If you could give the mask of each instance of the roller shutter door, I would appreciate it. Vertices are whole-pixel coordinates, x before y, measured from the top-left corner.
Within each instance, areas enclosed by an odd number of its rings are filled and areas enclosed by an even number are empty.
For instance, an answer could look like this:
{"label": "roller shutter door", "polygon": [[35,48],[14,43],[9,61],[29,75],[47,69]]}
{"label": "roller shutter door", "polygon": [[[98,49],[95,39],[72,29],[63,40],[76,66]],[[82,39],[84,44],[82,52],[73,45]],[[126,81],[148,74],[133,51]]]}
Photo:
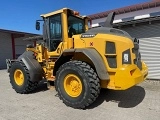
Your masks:
{"label": "roller shutter door", "polygon": [[142,58],[147,64],[149,68],[149,74],[148,78],[155,79],[160,79],[160,37],[156,37],[154,38],[141,38],[140,41],[140,49],[142,54]]}
{"label": "roller shutter door", "polygon": [[156,79],[160,80],[160,23],[154,23],[156,24],[151,24],[143,25],[132,27],[124,28],[123,30],[127,31],[132,37],[136,37],[139,38],[140,42],[140,50],[142,58],[146,63],[149,69],[149,73],[148,78],[151,79]]}
{"label": "roller shutter door", "polygon": [[0,69],[2,69],[6,68],[6,65],[5,60],[8,59],[12,59],[12,46],[11,39],[11,35],[7,33],[4,33],[0,32]]}

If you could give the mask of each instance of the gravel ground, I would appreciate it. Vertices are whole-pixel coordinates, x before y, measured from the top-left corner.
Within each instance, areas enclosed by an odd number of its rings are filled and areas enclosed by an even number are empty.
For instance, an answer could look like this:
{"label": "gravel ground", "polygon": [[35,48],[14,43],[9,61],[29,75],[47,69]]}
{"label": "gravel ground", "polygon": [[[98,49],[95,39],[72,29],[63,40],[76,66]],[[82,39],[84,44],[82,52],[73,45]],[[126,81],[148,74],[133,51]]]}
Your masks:
{"label": "gravel ground", "polygon": [[6,73],[6,70],[0,70],[0,120],[118,120],[160,120],[160,81],[148,80],[144,82],[125,91],[101,90],[101,93],[97,100],[89,107],[85,110],[74,109],[69,107],[65,106],[62,102],[57,96],[57,92],[54,90],[47,90],[46,84],[41,83],[36,91],[31,94],[26,94],[24,95],[16,93],[12,88],[9,81],[8,73]]}

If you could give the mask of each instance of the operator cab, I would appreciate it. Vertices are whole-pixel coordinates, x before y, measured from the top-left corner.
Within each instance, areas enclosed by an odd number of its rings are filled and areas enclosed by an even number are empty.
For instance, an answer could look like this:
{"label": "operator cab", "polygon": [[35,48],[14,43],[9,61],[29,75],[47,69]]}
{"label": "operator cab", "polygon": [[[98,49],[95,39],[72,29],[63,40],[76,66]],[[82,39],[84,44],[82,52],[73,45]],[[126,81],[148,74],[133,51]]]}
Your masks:
{"label": "operator cab", "polygon": [[[68,40],[74,35],[85,33],[85,31],[89,28],[86,28],[86,24],[88,24],[87,17],[83,17],[79,16],[79,13],[75,11],[65,8],[62,9],[54,12],[53,12],[46,14],[41,15],[41,18],[42,16],[44,22],[43,27],[43,38],[45,41],[47,45],[48,50],[49,52],[56,51],[57,49],[61,44],[62,43],[67,42],[67,44],[69,44]],[[36,25],[36,29],[39,30],[40,28],[40,24],[38,20],[37,19]],[[67,47],[69,46],[71,49],[72,45],[67,45],[66,47]],[[63,47],[64,49],[64,46]]]}

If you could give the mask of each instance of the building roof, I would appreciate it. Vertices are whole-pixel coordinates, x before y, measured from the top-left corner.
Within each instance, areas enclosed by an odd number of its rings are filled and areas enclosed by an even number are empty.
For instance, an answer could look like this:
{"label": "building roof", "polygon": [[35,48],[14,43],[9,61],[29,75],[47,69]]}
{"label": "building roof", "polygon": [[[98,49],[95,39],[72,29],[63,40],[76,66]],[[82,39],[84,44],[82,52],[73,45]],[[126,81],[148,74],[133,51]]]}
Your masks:
{"label": "building roof", "polygon": [[34,35],[38,35],[40,34],[36,34],[24,32],[16,31],[3,29],[0,29],[0,32],[13,34],[13,35],[15,38],[22,37],[25,35],[31,35],[36,36]]}
{"label": "building roof", "polygon": [[90,17],[92,20],[97,19],[107,17],[107,16],[109,13],[114,11],[116,14],[116,15],[121,14],[122,14],[135,11],[146,9],[150,8],[159,7],[160,5],[160,0],[151,0],[153,1],[149,2],[138,4],[125,7],[116,9],[103,12],[95,14],[89,15],[87,16]]}
{"label": "building roof", "polygon": [[151,16],[151,17],[139,19],[135,20],[135,19],[127,21],[125,21],[113,24],[114,27],[122,27],[123,25],[123,27],[127,26],[134,25],[134,26],[147,24],[160,23],[160,16]]}

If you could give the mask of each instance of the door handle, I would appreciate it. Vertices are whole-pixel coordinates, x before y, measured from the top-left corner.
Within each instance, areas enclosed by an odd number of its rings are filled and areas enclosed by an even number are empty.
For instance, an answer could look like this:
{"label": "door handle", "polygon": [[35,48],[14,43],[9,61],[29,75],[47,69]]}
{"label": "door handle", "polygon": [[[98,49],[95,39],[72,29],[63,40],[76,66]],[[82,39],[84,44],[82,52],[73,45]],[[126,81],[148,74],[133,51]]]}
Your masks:
{"label": "door handle", "polygon": [[60,48],[57,48],[57,53],[60,53]]}

